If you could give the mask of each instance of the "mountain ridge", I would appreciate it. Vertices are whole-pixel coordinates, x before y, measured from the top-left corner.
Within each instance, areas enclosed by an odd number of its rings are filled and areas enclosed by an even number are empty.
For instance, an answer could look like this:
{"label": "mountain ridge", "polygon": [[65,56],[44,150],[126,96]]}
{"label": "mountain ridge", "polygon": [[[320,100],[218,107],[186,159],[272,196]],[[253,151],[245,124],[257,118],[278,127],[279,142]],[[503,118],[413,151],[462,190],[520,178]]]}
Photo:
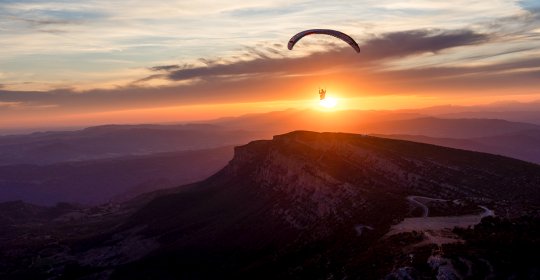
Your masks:
{"label": "mountain ridge", "polygon": [[[188,263],[205,267],[209,260],[219,259],[227,268],[218,272],[230,276],[261,276],[260,271],[280,271],[267,278],[291,277],[287,272],[298,265],[305,268],[295,274],[310,278],[319,275],[338,275],[335,261],[353,271],[364,271],[365,275],[377,274],[370,269],[346,265],[346,259],[368,257],[372,243],[384,244],[395,241],[377,241],[390,230],[390,226],[412,214],[406,198],[410,194],[429,196],[472,205],[487,205],[502,215],[516,217],[539,206],[538,185],[540,181],[540,166],[530,163],[501,156],[392,139],[345,133],[320,133],[304,131],[296,131],[264,140],[258,140],[235,148],[235,155],[226,167],[208,179],[180,193],[161,197],[151,202],[132,217],[127,228],[144,228],[140,233],[147,238],[158,237],[164,249],[156,251],[153,256],[139,260],[118,270],[116,276],[121,278],[142,274],[152,277],[162,276],[158,264],[168,259],[180,267],[173,275],[196,275],[203,278],[218,276],[211,273],[190,269]],[[187,260],[192,251],[197,249],[199,258]],[[236,257],[224,257],[234,252]],[[323,264],[327,261],[333,264],[329,267]],[[292,263],[282,263],[286,258]]]}
{"label": "mountain ridge", "polygon": [[[454,219],[463,214],[478,215],[483,212],[479,205],[488,208],[501,218],[510,219],[524,215],[537,215],[540,208],[540,165],[500,156],[418,143],[356,134],[295,131],[266,140],[258,140],[235,148],[235,156],[224,168],[207,179],[152,198],[124,216],[117,214],[115,220],[107,219],[108,232],[105,226],[93,226],[100,230],[96,237],[71,241],[61,254],[42,254],[42,261],[55,263],[50,270],[74,277],[89,276],[114,279],[137,278],[188,278],[205,279],[234,277],[266,279],[287,278],[344,278],[379,279],[396,275],[419,275],[429,278],[444,270],[428,264],[431,258],[451,258],[441,246],[431,241],[438,232],[422,230],[401,232],[385,237],[393,227],[416,215],[418,206],[410,203],[409,195],[426,196],[428,208],[438,216],[425,218],[443,221],[447,216]],[[446,229],[444,242],[466,240],[467,235]],[[451,252],[459,252],[461,258],[467,258],[467,249],[453,244]],[[471,261],[477,268],[480,258],[486,258],[498,267],[503,265],[481,254]],[[418,258],[413,264],[407,261],[410,253]],[[32,271],[40,275],[46,274],[37,267]],[[482,269],[470,273],[485,276]],[[499,221],[488,220],[486,226]],[[466,270],[455,275],[467,275]]]}

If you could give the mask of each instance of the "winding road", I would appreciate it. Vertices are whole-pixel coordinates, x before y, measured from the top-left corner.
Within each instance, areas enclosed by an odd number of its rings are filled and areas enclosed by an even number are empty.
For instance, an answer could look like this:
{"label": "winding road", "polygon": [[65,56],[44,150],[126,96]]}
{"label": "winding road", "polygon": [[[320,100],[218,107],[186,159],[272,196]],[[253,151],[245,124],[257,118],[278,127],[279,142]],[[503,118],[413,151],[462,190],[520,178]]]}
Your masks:
{"label": "winding road", "polygon": [[[483,206],[479,206],[484,210],[482,213],[459,216],[445,216],[429,217],[429,208],[424,203],[427,201],[449,201],[444,199],[439,199],[420,196],[408,196],[407,200],[422,209],[422,213],[421,217],[416,217],[406,218],[398,224],[392,226],[390,231],[387,234],[388,236],[402,232],[421,231],[425,232],[427,231],[438,232],[456,227],[465,227],[475,225],[480,223],[481,219],[487,216],[493,216],[495,215],[494,211]],[[442,240],[442,239],[437,242],[447,242],[447,240]]]}
{"label": "winding road", "polygon": [[422,215],[419,217],[428,217],[429,213],[429,207],[426,206],[426,205],[416,199],[420,199],[430,201],[441,201],[445,202],[449,200],[442,199],[438,199],[421,196],[407,196],[407,198],[406,199],[413,204],[418,206],[418,207],[422,208]]}

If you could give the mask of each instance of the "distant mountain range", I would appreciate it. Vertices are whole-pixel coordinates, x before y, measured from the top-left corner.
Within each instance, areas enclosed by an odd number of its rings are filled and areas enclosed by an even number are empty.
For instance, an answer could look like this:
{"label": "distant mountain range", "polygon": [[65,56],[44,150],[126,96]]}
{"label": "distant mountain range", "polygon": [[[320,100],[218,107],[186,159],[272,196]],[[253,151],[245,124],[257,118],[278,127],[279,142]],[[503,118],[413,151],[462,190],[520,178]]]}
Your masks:
{"label": "distant mountain range", "polygon": [[[127,198],[152,190],[171,187],[203,179],[225,165],[232,156],[232,145],[241,145],[257,139],[268,139],[273,135],[299,129],[321,131],[337,131],[370,134],[508,156],[540,164],[540,125],[495,119],[446,119],[430,117],[414,112],[349,111],[323,112],[308,110],[287,110],[215,120],[209,124],[159,125],[106,125],[71,131],[44,132],[0,137],[0,201],[22,200],[43,205],[50,205],[62,201],[74,203],[94,204],[116,199]],[[211,148],[229,146],[229,152]],[[181,151],[198,151],[198,153],[181,153]],[[169,163],[165,168],[162,163]]]}
{"label": "distant mountain range", "polygon": [[540,130],[524,130],[520,131],[492,136],[477,137],[465,139],[428,137],[420,135],[387,135],[381,134],[380,136],[389,138],[400,139],[449,147],[474,151],[478,151],[502,155],[540,164],[540,134]]}
{"label": "distant mountain range", "polygon": [[294,130],[301,130],[337,132],[398,134],[420,135],[432,137],[467,138],[490,136],[512,133],[529,130],[540,130],[540,125],[528,123],[511,121],[500,118],[440,118],[414,112],[388,111],[364,111],[352,110],[346,111],[324,112],[309,110],[287,110],[260,114],[254,114],[233,118],[218,120],[211,123],[231,129],[238,129],[264,131],[275,133],[282,133]]}
{"label": "distant mountain range", "polygon": [[290,110],[286,111],[249,115],[243,117],[220,120],[215,123],[228,127],[249,129],[262,128],[274,133],[283,133],[287,131],[299,129],[319,131],[363,133],[434,144],[444,146],[504,155],[536,163],[540,163],[540,131],[540,125],[499,119],[459,118],[442,118],[430,117],[417,113],[362,111],[323,112]]}
{"label": "distant mountain range", "polygon": [[0,136],[0,165],[27,164],[48,164],[69,161],[79,161],[135,155],[144,155],[163,152],[197,150],[233,145],[244,144],[252,140],[264,136],[260,132],[237,129],[232,130],[214,125],[202,124],[189,124],[185,125],[110,125],[91,127],[82,130],[41,132],[23,135]]}
{"label": "distant mountain range", "polygon": [[21,200],[42,205],[51,205],[60,202],[71,202],[94,205],[113,200],[126,200],[142,193],[162,188],[169,188],[202,180],[213,174],[226,165],[233,155],[233,146],[227,146],[218,148],[190,151],[157,153],[149,155],[129,156],[105,159],[65,162],[46,165],[22,164],[0,166],[0,202],[14,200]]}
{"label": "distant mountain range", "polygon": [[528,102],[502,101],[484,105],[461,106],[449,105],[437,106],[418,109],[400,110],[400,111],[404,112],[421,114],[427,116],[442,118],[457,118],[498,119],[502,119],[510,121],[531,123],[540,125],[540,100]]}
{"label": "distant mountain range", "polygon": [[526,131],[540,131],[540,126],[526,123],[513,122],[497,119],[443,119],[430,117],[428,118],[420,118],[381,122],[366,125],[362,128],[366,133],[419,135],[431,137],[436,137],[460,139],[467,139],[483,137],[489,137],[503,135],[510,135]]}
{"label": "distant mountain range", "polygon": [[[538,250],[538,216],[540,208],[540,166],[511,158],[432,145],[356,134],[297,131],[237,147],[232,161],[223,169],[204,181],[164,192],[143,195],[129,202],[90,209],[70,210],[55,218],[56,222],[38,224],[27,216],[21,224],[12,224],[0,237],[0,277],[27,278],[81,278],[211,279],[220,278],[281,279],[432,279],[440,276],[446,279],[495,277],[500,278],[523,277],[533,279],[539,275],[537,264],[527,260]],[[455,220],[478,222],[486,216],[478,228],[451,231]],[[438,217],[422,217],[410,220],[417,212],[420,204]],[[443,225],[439,228],[423,229],[433,227],[431,220]],[[409,228],[399,231],[402,222],[408,222]],[[487,234],[486,243],[474,241]],[[512,240],[520,240],[527,245],[518,245]],[[16,211],[12,207],[0,207],[9,211]]]}

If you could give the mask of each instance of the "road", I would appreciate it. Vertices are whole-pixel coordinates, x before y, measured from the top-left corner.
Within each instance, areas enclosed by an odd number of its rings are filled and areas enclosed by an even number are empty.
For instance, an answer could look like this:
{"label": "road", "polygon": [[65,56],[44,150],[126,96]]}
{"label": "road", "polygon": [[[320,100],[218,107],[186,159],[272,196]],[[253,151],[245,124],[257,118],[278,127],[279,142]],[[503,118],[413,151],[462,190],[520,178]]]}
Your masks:
{"label": "road", "polygon": [[482,206],[478,206],[484,210],[482,213],[459,216],[448,216],[428,217],[429,213],[429,208],[424,203],[427,201],[448,201],[448,200],[417,196],[408,196],[407,200],[422,209],[422,213],[421,217],[416,217],[406,218],[398,224],[392,226],[390,231],[385,236],[390,236],[402,232],[410,232],[414,231],[421,232],[431,231],[427,234],[432,237],[430,242],[438,244],[447,243],[451,240],[457,238],[447,236],[452,228],[457,227],[465,228],[480,223],[482,218],[495,215],[494,211]]}
{"label": "road", "polygon": [[428,217],[429,213],[429,209],[426,205],[416,199],[420,199],[430,201],[441,201],[445,202],[449,200],[442,199],[438,199],[421,196],[407,196],[407,200],[413,204],[421,208],[422,210],[422,215],[419,217]]}

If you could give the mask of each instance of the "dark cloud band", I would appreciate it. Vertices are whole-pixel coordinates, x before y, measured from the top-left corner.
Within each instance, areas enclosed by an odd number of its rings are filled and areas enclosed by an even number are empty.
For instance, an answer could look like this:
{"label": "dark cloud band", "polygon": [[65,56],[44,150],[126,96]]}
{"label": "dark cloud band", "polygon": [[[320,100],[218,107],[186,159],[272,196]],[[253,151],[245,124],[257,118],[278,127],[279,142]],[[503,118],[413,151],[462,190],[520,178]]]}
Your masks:
{"label": "dark cloud band", "polygon": [[209,63],[204,66],[196,67],[182,67],[175,65],[154,66],[151,70],[160,71],[164,70],[169,72],[167,77],[171,80],[187,80],[195,78],[205,79],[210,77],[221,76],[242,75],[256,73],[264,73],[268,74],[275,73],[297,74],[309,71],[315,71],[328,65],[337,66],[360,66],[370,62],[395,57],[402,57],[427,52],[436,52],[449,48],[467,45],[478,44],[490,40],[488,35],[480,34],[467,30],[446,31],[442,30],[413,30],[386,34],[368,41],[362,46],[363,52],[359,57],[352,54],[345,48],[335,47],[326,52],[313,54],[307,57],[297,58],[282,57],[278,58],[271,58],[265,54],[265,50],[275,54],[282,54],[278,50],[269,47],[255,48],[248,48],[249,55],[256,58],[248,61],[241,60],[226,64]]}

